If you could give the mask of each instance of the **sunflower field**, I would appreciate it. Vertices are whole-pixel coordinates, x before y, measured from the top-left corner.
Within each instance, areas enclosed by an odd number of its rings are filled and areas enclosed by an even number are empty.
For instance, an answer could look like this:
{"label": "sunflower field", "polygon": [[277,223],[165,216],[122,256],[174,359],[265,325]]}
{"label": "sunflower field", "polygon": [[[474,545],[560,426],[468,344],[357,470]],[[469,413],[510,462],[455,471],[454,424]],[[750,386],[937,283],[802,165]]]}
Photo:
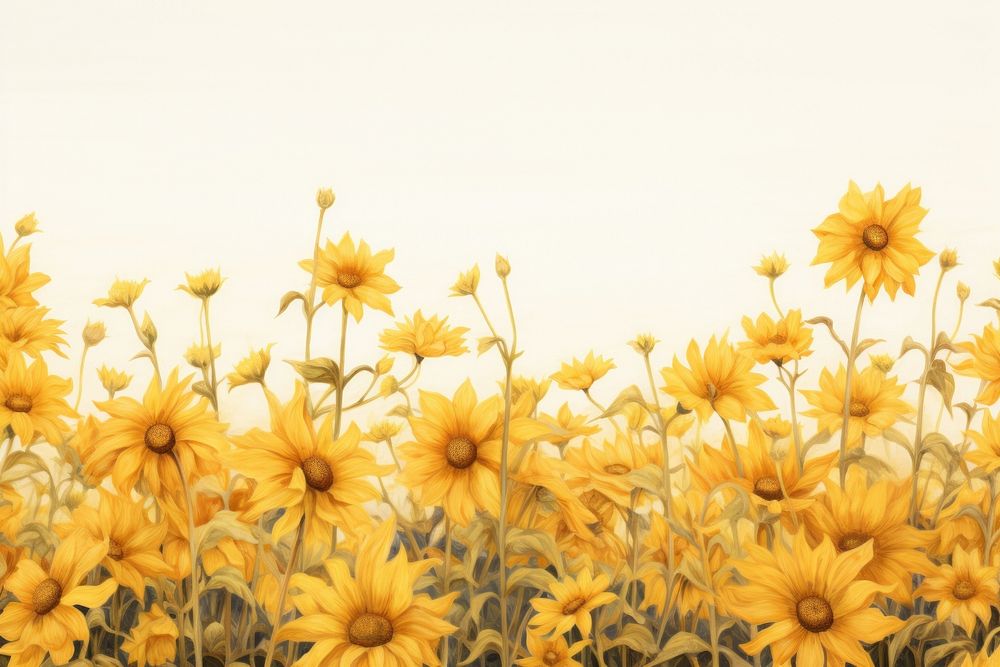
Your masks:
{"label": "sunflower field", "polygon": [[[253,350],[228,373],[217,367],[221,342],[212,336],[212,301],[226,296],[219,269],[186,275],[181,287],[199,307],[198,342],[178,361],[158,355],[158,326],[140,304],[147,280],[116,280],[100,299],[124,365],[148,365],[152,382],[138,387],[128,370],[88,365],[88,350],[108,342],[105,322],[87,322],[74,347],[38,292],[50,279],[29,265],[35,214],[19,219],[0,250],[0,662],[16,667],[55,665],[386,667],[457,665],[545,667],[695,665],[1000,666],[1000,516],[997,506],[1000,436],[1000,326],[962,331],[970,289],[949,274],[960,265],[955,250],[930,251],[918,238],[924,215],[920,188],[905,187],[892,197],[851,184],[834,211],[813,230],[819,245],[812,263],[827,265],[826,287],[842,286],[857,305],[853,321],[839,322],[780,301],[780,279],[790,264],[778,252],[760,260],[763,312],[743,313],[741,331],[691,341],[686,350],[664,351],[653,334],[640,334],[628,343],[646,370],[624,386],[607,386],[613,361],[603,352],[554,361],[549,378],[525,377],[517,367],[525,345],[517,330],[515,272],[500,254],[488,279],[477,266],[460,273],[450,292],[469,328],[419,310],[396,321],[391,249],[377,251],[334,226],[332,190],[318,191],[315,242],[301,262],[301,283],[273,305],[282,318],[301,317],[301,343]],[[865,305],[925,296],[929,326],[890,350]],[[420,369],[442,357],[468,355],[466,374],[496,378],[494,393],[481,395],[468,380],[442,394],[421,388]],[[237,433],[219,418],[220,407],[233,391],[261,394],[268,410],[256,428]],[[381,358],[347,365],[354,326],[366,316],[386,318]],[[294,390],[278,396],[266,381],[274,352],[295,371]],[[49,371],[54,356],[79,362],[79,375],[67,379]],[[100,382],[105,400],[81,401],[82,385]],[[955,322],[937,317],[943,299],[957,299]],[[506,307],[491,313],[479,297],[491,289]],[[321,309],[333,310],[334,331],[314,326]],[[824,369],[809,362],[820,349],[837,362]],[[918,372],[893,374],[903,356]],[[921,269],[934,282],[916,293]],[[1000,298],[979,303],[1000,313]]]}

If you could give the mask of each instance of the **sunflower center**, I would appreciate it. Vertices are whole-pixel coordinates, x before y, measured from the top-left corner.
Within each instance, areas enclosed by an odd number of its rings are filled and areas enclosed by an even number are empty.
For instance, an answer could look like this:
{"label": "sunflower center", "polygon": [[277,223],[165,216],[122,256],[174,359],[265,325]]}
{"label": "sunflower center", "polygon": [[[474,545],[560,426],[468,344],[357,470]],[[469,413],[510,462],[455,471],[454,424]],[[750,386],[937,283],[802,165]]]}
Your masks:
{"label": "sunflower center", "polygon": [[53,609],[59,604],[62,593],[62,588],[58,581],[52,578],[47,578],[38,584],[34,591],[32,598],[32,603],[35,613],[39,615],[45,615]]}
{"label": "sunflower center", "polygon": [[563,615],[569,615],[574,614],[584,605],[585,601],[583,598],[577,598],[572,600],[565,605],[563,609]]}
{"label": "sunflower center", "polygon": [[348,632],[350,641],[354,644],[368,648],[380,646],[385,644],[392,640],[394,632],[391,622],[386,618],[378,614],[363,613],[350,624]]}
{"label": "sunflower center", "polygon": [[870,413],[870,409],[866,404],[859,402],[851,402],[849,406],[849,412],[850,416],[862,418],[868,416]]}
{"label": "sunflower center", "polygon": [[808,596],[798,602],[796,608],[797,617],[801,626],[810,632],[817,633],[825,631],[832,627],[834,620],[832,607],[826,600],[818,596]]}
{"label": "sunflower center", "polygon": [[976,588],[970,581],[963,579],[956,582],[953,591],[954,597],[959,600],[968,600],[974,596],[976,592]]}
{"label": "sunflower center", "polygon": [[765,500],[772,501],[782,500],[784,497],[779,481],[774,477],[766,476],[758,479],[754,482],[753,491],[754,494]]}
{"label": "sunflower center", "polygon": [[779,332],[769,338],[770,343],[779,345],[787,343],[788,338],[786,333]]}
{"label": "sunflower center", "polygon": [[478,452],[477,446],[468,439],[463,437],[454,437],[448,443],[446,449],[446,460],[453,468],[463,469],[467,468],[473,464],[477,459]]}
{"label": "sunflower center", "polygon": [[320,492],[324,492],[331,488],[333,484],[333,473],[330,464],[322,458],[315,456],[311,456],[302,462],[301,467],[307,483],[309,487]]}
{"label": "sunflower center", "polygon": [[837,544],[839,551],[844,552],[852,550],[865,544],[871,537],[865,533],[857,531],[846,532],[838,541]]}
{"label": "sunflower center", "polygon": [[543,663],[546,665],[554,665],[558,664],[559,660],[559,656],[555,651],[551,650],[547,650],[543,656]]}
{"label": "sunflower center", "polygon": [[5,406],[10,410],[14,412],[27,413],[32,409],[33,403],[32,399],[28,396],[21,394],[12,394],[5,400]]}
{"label": "sunflower center", "polygon": [[124,556],[124,552],[122,547],[120,543],[113,539],[109,539],[109,543],[108,556],[116,561],[121,560]]}
{"label": "sunflower center", "polygon": [[146,430],[144,438],[145,445],[153,452],[159,454],[165,454],[171,451],[174,447],[176,443],[175,433],[171,427],[162,423],[155,423]]}
{"label": "sunflower center", "polygon": [[622,464],[612,464],[604,467],[604,471],[610,474],[619,475],[623,475],[629,473],[630,469],[626,466]]}
{"label": "sunflower center", "polygon": [[556,499],[554,495],[551,491],[544,487],[538,486],[540,487],[536,487],[535,494],[536,500],[541,503],[545,504],[552,503]]}
{"label": "sunflower center", "polygon": [[874,251],[879,251],[883,249],[888,245],[889,239],[888,234],[885,228],[878,224],[870,224],[863,229],[862,239],[865,246]]}
{"label": "sunflower center", "polygon": [[362,277],[355,273],[337,273],[337,284],[346,289],[351,289],[359,286],[362,282]]}

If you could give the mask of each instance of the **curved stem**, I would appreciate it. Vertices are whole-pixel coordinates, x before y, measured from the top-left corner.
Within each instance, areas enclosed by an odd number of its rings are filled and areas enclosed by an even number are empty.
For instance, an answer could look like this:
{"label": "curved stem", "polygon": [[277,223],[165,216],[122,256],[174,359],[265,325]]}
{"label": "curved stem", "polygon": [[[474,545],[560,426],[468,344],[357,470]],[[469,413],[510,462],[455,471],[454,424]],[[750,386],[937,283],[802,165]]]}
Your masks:
{"label": "curved stem", "polygon": [[314,304],[317,281],[318,262],[320,250],[320,244],[321,234],[325,212],[326,208],[320,207],[320,210],[314,243],[313,260],[313,264],[310,285],[306,300],[307,310],[306,318],[307,322],[305,340],[304,360],[310,360],[311,352],[311,348],[312,328],[314,316]]}
{"label": "curved stem", "polygon": [[303,539],[305,516],[299,523],[283,577],[280,585],[276,617],[265,660],[264,667],[271,667],[277,643],[276,636],[281,627],[284,614],[284,606],[290,579],[295,567],[297,556]]}
{"label": "curved stem", "polygon": [[179,457],[176,452],[171,452],[181,481],[185,497],[187,509],[188,536],[191,566],[191,589],[192,633],[194,652],[195,667],[202,667],[203,662],[201,636],[202,631],[201,620],[200,597],[198,578],[198,547],[195,529],[194,511],[195,513],[194,498],[184,470]]}
{"label": "curved stem", "polygon": [[160,373],[157,356],[154,345],[146,346],[141,333],[141,329],[132,307],[128,307],[127,311],[130,316],[134,329],[140,341],[148,350],[150,354],[150,359],[153,366],[156,378],[158,382],[162,382],[162,377]]}
{"label": "curved stem", "polygon": [[919,511],[918,502],[918,491],[919,471],[922,458],[923,422],[927,386],[929,374],[932,367],[937,333],[937,325],[936,314],[939,295],[945,273],[943,269],[939,275],[932,300],[931,317],[931,337],[929,351],[925,359],[925,364],[919,387],[913,451],[910,514],[911,525],[916,525]]}
{"label": "curved stem", "polygon": [[775,279],[771,278],[769,281],[769,290],[772,302],[780,318],[784,319],[784,314],[782,310],[777,301],[774,288]]}
{"label": "curved stem", "polygon": [[839,476],[841,487],[845,484],[847,469],[847,445],[850,417],[851,392],[855,361],[860,328],[861,314],[865,297],[864,285],[862,286],[856,312],[850,347],[848,349],[848,354],[844,395],[843,416],[841,432],[839,467]]}
{"label": "curved stem", "polygon": [[79,379],[76,398],[73,406],[74,412],[78,410],[82,395],[83,385],[83,377],[86,357],[90,346],[85,344],[82,353],[79,368]]}
{"label": "curved stem", "polygon": [[209,299],[205,298],[203,302],[204,317],[206,340],[210,364],[210,387],[212,395],[212,404],[218,414],[218,403],[217,380],[215,356],[214,352],[210,325],[209,306]]}

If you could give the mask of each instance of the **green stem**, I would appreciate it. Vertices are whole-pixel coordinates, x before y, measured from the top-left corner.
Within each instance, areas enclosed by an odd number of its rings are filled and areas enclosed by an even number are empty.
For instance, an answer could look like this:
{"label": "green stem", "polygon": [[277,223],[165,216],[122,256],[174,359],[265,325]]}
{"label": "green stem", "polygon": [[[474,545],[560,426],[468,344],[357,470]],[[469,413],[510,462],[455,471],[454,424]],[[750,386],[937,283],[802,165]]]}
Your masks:
{"label": "green stem", "polygon": [[943,269],[939,275],[932,300],[931,319],[931,334],[930,347],[925,358],[925,364],[919,387],[913,451],[911,490],[910,519],[912,525],[917,526],[917,516],[919,512],[918,502],[918,488],[919,470],[922,458],[923,422],[928,377],[932,366],[936,341],[937,329],[936,311],[939,295],[945,273]]}
{"label": "green stem", "polygon": [[83,385],[83,377],[87,353],[90,347],[89,345],[85,344],[82,353],[79,368],[79,380],[76,398],[73,407],[74,411],[78,410],[82,395]]}
{"label": "green stem", "polygon": [[[447,595],[449,591],[449,572],[452,555],[452,537],[451,520],[446,513],[444,518],[445,524],[445,548],[444,561],[442,570],[441,591],[443,597]],[[441,641],[441,665],[446,667],[449,663],[449,644],[450,636],[444,636]]]}
{"label": "green stem", "polygon": [[210,364],[210,386],[212,397],[212,404],[217,414],[218,412],[218,402],[216,365],[210,325],[209,306],[209,298],[204,298],[203,305],[206,339]]}
{"label": "green stem", "polygon": [[780,318],[784,319],[784,314],[782,310],[777,301],[774,288],[775,279],[771,278],[769,281],[769,289],[772,302],[775,307],[778,314]]}
{"label": "green stem", "polygon": [[334,432],[333,436],[335,439],[340,436],[343,407],[343,402],[345,386],[344,378],[345,374],[344,369],[346,346],[346,337],[348,318],[348,312],[345,305],[342,310],[342,319],[340,332],[339,355],[339,375],[336,393],[336,399],[334,419]]}
{"label": "green stem", "polygon": [[198,578],[198,548],[194,517],[195,509],[193,495],[180,459],[176,452],[171,452],[181,481],[186,501],[187,509],[188,536],[191,566],[191,584],[192,632],[195,667],[202,667],[203,659],[202,652],[200,596]]}
{"label": "green stem", "polygon": [[857,347],[860,329],[861,314],[865,297],[864,285],[862,286],[855,316],[851,342],[848,352],[844,396],[843,414],[840,445],[839,450],[840,455],[839,464],[839,475],[841,487],[845,485],[847,469],[847,446],[850,416],[851,393]]}
{"label": "green stem", "polygon": [[276,616],[265,660],[264,667],[271,667],[276,647],[276,636],[281,627],[286,597],[290,579],[295,567],[297,556],[303,540],[305,517],[303,517],[299,523],[283,577],[279,591]]}
{"label": "green stem", "polygon": [[320,211],[317,226],[314,244],[313,263],[310,285],[306,301],[307,308],[306,321],[307,319],[306,329],[304,357],[306,361],[310,360],[311,352],[311,348],[312,328],[314,316],[314,303],[317,284],[317,276],[321,234],[325,212],[324,208],[320,207]]}

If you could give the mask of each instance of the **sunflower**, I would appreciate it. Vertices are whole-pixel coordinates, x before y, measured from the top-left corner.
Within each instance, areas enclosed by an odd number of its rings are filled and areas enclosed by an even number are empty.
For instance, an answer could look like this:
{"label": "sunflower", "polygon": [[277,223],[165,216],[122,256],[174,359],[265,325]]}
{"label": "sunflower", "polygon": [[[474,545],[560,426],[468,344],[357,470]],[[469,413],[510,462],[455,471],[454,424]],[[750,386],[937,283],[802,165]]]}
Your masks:
{"label": "sunflower", "polygon": [[66,535],[76,529],[82,529],[95,541],[108,543],[107,553],[100,563],[120,586],[131,589],[139,601],[145,598],[145,578],[155,578],[170,572],[160,552],[160,546],[166,537],[167,529],[166,523],[152,523],[143,504],[125,496],[113,494],[101,488],[99,508],[81,506],[72,512],[72,523],[64,527]]}
{"label": "sunflower", "polygon": [[935,572],[926,578],[915,593],[929,601],[937,602],[937,617],[939,621],[950,619],[965,630],[971,638],[978,618],[989,630],[992,608],[999,603],[1000,584],[997,567],[984,566],[978,551],[967,552],[958,546],[952,556],[951,565],[943,564],[937,567]]}
{"label": "sunflower", "polygon": [[30,268],[30,245],[25,245],[5,251],[2,238],[0,238],[0,310],[22,306],[38,306],[38,301],[33,297],[33,292],[50,281],[49,277],[42,273],[31,273]]}
{"label": "sunflower", "polygon": [[583,638],[589,639],[592,628],[592,611],[617,599],[615,594],[607,591],[610,582],[608,577],[603,574],[593,577],[589,569],[584,568],[576,578],[568,576],[561,582],[555,580],[550,584],[548,592],[553,598],[535,598],[530,602],[536,613],[530,618],[529,625],[539,634],[552,636],[564,634],[572,628],[578,628]]}
{"label": "sunflower", "polygon": [[984,410],[980,431],[971,430],[966,432],[976,445],[976,450],[967,452],[967,457],[969,461],[983,468],[986,472],[991,473],[1000,467],[1000,412],[995,419],[988,410]]}
{"label": "sunflower", "polygon": [[888,588],[872,582],[858,579],[859,574],[872,556],[872,546],[870,542],[848,552],[837,554],[829,538],[825,538],[817,547],[811,549],[801,531],[794,538],[791,551],[779,541],[772,552],[754,544],[748,544],[749,558],[736,564],[748,584],[732,587],[727,591],[732,612],[752,624],[771,624],[740,648],[752,655],[758,655],[769,645],[774,664],[787,665],[795,657],[797,665],[836,665],[842,667],[848,662],[858,667],[873,667],[873,662],[860,643],[875,643],[904,626],[902,619],[885,615],[871,604],[877,595]]}
{"label": "sunflower", "polygon": [[367,478],[387,474],[393,467],[376,465],[374,456],[360,446],[361,431],[353,422],[340,438],[333,438],[333,414],[328,414],[317,429],[308,413],[306,388],[298,382],[291,401],[282,406],[272,394],[268,394],[270,417],[270,432],[256,429],[232,439],[238,448],[231,453],[230,463],[257,483],[243,517],[246,521],[254,521],[270,510],[285,509],[272,530],[275,541],[297,528],[300,520],[305,519],[306,539],[307,544],[330,544],[334,525],[348,533],[370,524],[369,514],[360,506],[365,502],[378,499],[380,494]]}
{"label": "sunflower", "polygon": [[593,435],[599,432],[600,428],[589,424],[589,418],[583,414],[574,414],[570,408],[568,403],[564,403],[554,416],[542,412],[538,417],[538,421],[546,426],[550,431],[542,438],[546,441],[561,447],[578,437]]}
{"label": "sunflower", "polygon": [[[859,373],[853,372],[851,382],[851,402],[849,408],[848,445],[856,445],[860,443],[862,436],[876,437],[892,426],[902,417],[912,412],[912,407],[900,398],[905,390],[905,385],[899,384],[896,377],[889,377],[876,368],[869,366]],[[840,430],[843,424],[844,400],[846,381],[846,370],[841,364],[835,374],[826,369],[821,372],[818,390],[802,390],[801,393],[814,408],[802,414],[816,418],[818,428],[832,434]]]}
{"label": "sunflower", "polygon": [[585,538],[593,535],[589,526],[596,523],[597,519],[574,493],[560,474],[566,466],[562,461],[534,451],[526,456],[519,469],[512,477],[516,484],[509,495],[508,506],[508,516],[514,524],[528,529],[543,522],[554,513],[576,532]]}
{"label": "sunflower", "polygon": [[[223,567],[230,567],[241,573],[246,580],[251,579],[257,550],[256,545],[247,540],[237,539],[241,532],[249,538],[251,526],[239,519],[235,511],[219,514],[227,508],[222,497],[213,493],[199,493],[194,494],[194,521],[196,534],[214,520],[220,530],[224,530],[227,534],[214,534],[210,544],[205,544],[205,538],[199,535],[200,547],[199,557],[206,574],[210,576]],[[163,558],[169,566],[171,578],[184,579],[191,575],[191,564],[189,534],[186,506],[167,496],[160,505],[164,513],[166,534],[162,546]],[[235,493],[229,498],[232,503]]]}
{"label": "sunflower", "polygon": [[1000,396],[1000,329],[991,324],[985,327],[981,336],[973,335],[973,341],[969,341],[958,343],[958,348],[972,356],[954,365],[955,371],[963,375],[980,378],[985,383],[976,400],[981,403],[988,405],[994,404]]}
{"label": "sunflower", "polygon": [[690,368],[684,366],[675,355],[671,367],[662,368],[661,373],[666,383],[662,390],[676,399],[685,410],[697,412],[699,418],[706,421],[714,409],[722,418],[744,421],[747,411],[763,411],[775,409],[775,405],[765,392],[757,386],[767,379],[762,375],[751,372],[755,361],[728,343],[726,334],[720,339],[711,337],[703,356],[697,343],[693,339],[688,345],[686,356]]}
{"label": "sunflower", "polygon": [[89,633],[83,613],[76,606],[93,608],[102,606],[117,588],[116,582],[110,578],[95,586],[79,585],[81,580],[100,563],[107,553],[108,544],[95,543],[82,531],[77,531],[60,543],[47,570],[34,561],[27,558],[21,560],[6,582],[6,588],[16,598],[5,606],[0,616],[0,635],[10,642],[0,647],[0,654],[11,656],[11,666],[38,667],[47,652],[55,664],[68,663],[75,652],[74,641],[84,641]]}
{"label": "sunflower", "polygon": [[[551,384],[551,378],[538,379],[522,376],[513,376],[511,383],[511,389],[512,401],[516,403],[523,394],[530,394],[533,398],[535,404],[539,403],[547,393]],[[503,381],[497,383],[503,388]]]}
{"label": "sunflower", "polygon": [[583,360],[573,358],[570,363],[562,363],[559,371],[549,376],[562,388],[568,390],[589,390],[593,383],[604,376],[607,372],[616,367],[612,360],[605,359],[601,356],[595,356],[591,350]]}
{"label": "sunflower", "polygon": [[192,296],[203,300],[207,299],[216,293],[220,288],[225,279],[221,276],[219,268],[209,269],[194,275],[185,273],[187,284],[178,285],[177,289],[181,290]]}
{"label": "sunflower", "polygon": [[0,434],[9,426],[24,446],[31,444],[37,435],[41,435],[50,443],[57,444],[62,442],[63,434],[69,430],[62,418],[77,416],[63,398],[71,391],[72,381],[50,375],[43,359],[37,359],[27,366],[22,354],[13,354],[8,361],[7,368],[0,372]]}
{"label": "sunflower", "polygon": [[176,655],[176,647],[179,634],[176,624],[163,610],[159,605],[154,603],[148,612],[139,612],[137,623],[122,644],[122,649],[129,657],[129,664],[135,664],[139,667],[162,665],[172,661]]}
{"label": "sunflower", "polygon": [[622,433],[617,433],[614,442],[606,440],[598,447],[593,445],[589,439],[585,439],[580,447],[569,448],[565,449],[565,460],[572,466],[576,473],[571,480],[571,486],[578,489],[594,489],[621,507],[628,508],[633,503],[632,495],[637,486],[634,473],[649,466],[659,475],[662,467],[662,448],[657,445],[644,446],[632,441]]}
{"label": "sunflower", "polygon": [[784,254],[780,254],[774,251],[770,255],[762,256],[759,265],[753,267],[755,272],[759,275],[774,280],[784,274],[790,266]]}
{"label": "sunflower", "polygon": [[114,398],[116,393],[128,387],[132,379],[127,373],[104,365],[97,370],[98,377],[103,387],[109,394],[109,400]]}
{"label": "sunflower", "polygon": [[569,645],[563,636],[558,636],[548,639],[534,633],[527,633],[526,644],[529,653],[528,657],[520,659],[515,663],[521,667],[582,667],[581,663],[573,658],[581,652],[583,648],[589,644],[589,640],[581,640]]}
{"label": "sunflower", "polygon": [[827,287],[845,278],[848,290],[859,280],[863,278],[865,292],[871,302],[883,287],[892,300],[901,286],[906,294],[913,295],[915,291],[914,275],[935,255],[914,237],[927,211],[920,206],[921,188],[904,187],[891,199],[885,202],[883,189],[880,184],[871,192],[863,193],[852,180],[847,192],[840,201],[838,212],[830,215],[813,231],[819,240],[818,252],[811,264],[832,263],[824,278]]}
{"label": "sunflower", "polygon": [[[384,250],[373,255],[367,243],[362,240],[356,249],[349,233],[345,233],[339,243],[335,245],[329,241],[324,249],[318,253],[318,263],[315,267],[315,273],[318,285],[323,288],[323,299],[330,306],[342,300],[344,308],[360,323],[364,305],[394,315],[387,295],[394,293],[401,288],[392,278],[384,274],[385,265],[394,258],[394,249]],[[315,264],[311,258],[300,262],[300,267],[313,274]]]}
{"label": "sunflower", "polygon": [[206,399],[197,397],[187,388],[191,376],[179,381],[176,368],[171,373],[165,386],[161,386],[158,376],[152,380],[141,403],[129,396],[96,403],[97,407],[110,416],[100,427],[101,440],[87,467],[92,475],[110,467],[113,483],[121,493],[128,494],[141,480],[157,497],[166,493],[177,494],[182,488],[177,462],[189,478],[193,479],[217,472],[220,468],[218,455],[228,446],[223,435],[226,426],[218,422],[208,411]]}
{"label": "sunflower", "polygon": [[250,351],[248,355],[239,361],[235,366],[233,371],[226,376],[230,386],[230,391],[237,386],[253,383],[264,385],[265,375],[271,360],[270,351],[274,344],[270,344],[265,347]]}
{"label": "sunflower", "polygon": [[464,344],[464,334],[470,330],[466,327],[452,327],[447,324],[448,317],[440,319],[436,316],[426,319],[419,309],[412,317],[407,316],[404,321],[396,322],[396,329],[385,329],[380,336],[381,347],[386,350],[414,355],[418,361],[431,357],[459,356],[469,351]]}
{"label": "sunflower", "polygon": [[791,310],[782,318],[775,322],[767,313],[761,313],[755,323],[749,316],[743,316],[742,325],[748,340],[740,343],[739,349],[751,355],[759,364],[771,362],[781,365],[792,360],[798,360],[811,354],[812,329],[802,324],[801,310]]}
{"label": "sunflower", "polygon": [[871,541],[874,554],[866,560],[861,570],[861,576],[887,587],[886,593],[895,600],[909,604],[911,600],[913,573],[928,573],[931,564],[920,549],[928,544],[929,536],[908,524],[908,510],[910,495],[910,482],[882,479],[868,486],[865,470],[853,466],[848,472],[844,489],[832,481],[826,483],[827,494],[812,506],[806,516],[806,527],[814,545],[828,538],[839,553],[854,551]]}
{"label": "sunflower", "polygon": [[436,563],[432,560],[408,562],[405,549],[398,549],[395,556],[387,561],[396,534],[394,518],[390,518],[360,543],[352,575],[345,560],[337,558],[325,561],[324,565],[331,584],[300,572],[291,578],[292,587],[302,590],[292,598],[302,616],[285,624],[276,635],[276,642],[288,640],[313,643],[308,652],[294,664],[303,667],[318,667],[322,665],[351,665],[355,667],[404,667],[421,664],[436,667],[441,664],[435,652],[440,639],[458,629],[443,619],[451,609],[457,593],[452,593],[436,598],[413,592],[416,581]]}
{"label": "sunflower", "polygon": [[95,299],[93,303],[98,306],[105,307],[119,307],[131,309],[134,304],[140,297],[145,287],[150,282],[147,278],[140,281],[135,281],[116,279],[108,291],[108,297]]}
{"label": "sunflower", "polygon": [[67,344],[62,336],[64,332],[59,328],[63,321],[44,318],[49,311],[47,308],[23,306],[4,311],[0,324],[0,369],[4,368],[10,355],[18,352],[23,353],[35,359],[40,359],[43,352],[52,352],[62,357],[67,356],[59,347]]}

